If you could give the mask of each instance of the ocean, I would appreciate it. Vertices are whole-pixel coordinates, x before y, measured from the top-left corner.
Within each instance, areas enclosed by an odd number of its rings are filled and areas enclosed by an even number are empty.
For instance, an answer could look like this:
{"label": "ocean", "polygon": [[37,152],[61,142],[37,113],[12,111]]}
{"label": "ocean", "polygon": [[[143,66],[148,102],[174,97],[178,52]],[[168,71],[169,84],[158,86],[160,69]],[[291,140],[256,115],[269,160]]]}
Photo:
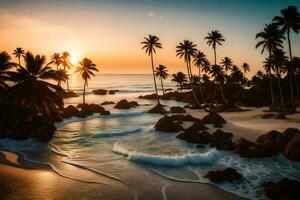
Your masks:
{"label": "ocean", "polygon": [[[152,100],[138,99],[139,95],[154,93],[153,80],[152,75],[98,75],[89,81],[86,99],[86,103],[101,103],[105,101],[112,101],[116,102],[122,99],[133,100],[137,101],[141,106],[128,110],[115,110],[111,104],[104,107],[113,114],[106,116],[94,115],[83,119],[74,117],[56,124],[57,130],[53,139],[48,146],[33,140],[21,141],[14,141],[7,139],[0,140],[0,148],[21,153],[29,160],[50,165],[53,169],[64,176],[84,182],[97,182],[99,176],[104,176],[127,185],[134,193],[133,199],[146,199],[142,197],[159,194],[160,199],[168,199],[168,189],[174,182],[191,183],[210,183],[208,179],[203,177],[208,171],[230,167],[237,169],[244,177],[240,183],[224,183],[216,184],[217,187],[243,197],[251,199],[265,199],[264,195],[259,190],[260,184],[265,181],[277,181],[284,177],[291,177],[300,181],[300,163],[288,160],[281,155],[266,158],[256,159],[242,158],[229,151],[219,151],[213,148],[197,148],[195,144],[190,144],[176,138],[176,133],[162,133],[154,130],[154,125],[161,115],[146,113],[156,102]],[[71,89],[81,96],[64,100],[66,105],[82,103],[82,91],[83,83],[80,77],[74,76],[70,81]],[[95,89],[120,90],[115,95],[96,95],[91,92]],[[162,102],[168,109],[172,106],[182,106],[186,104],[170,100]],[[170,78],[164,81],[166,89],[176,89],[176,85]],[[157,80],[160,89],[160,82]],[[76,168],[80,170],[71,170]]]}

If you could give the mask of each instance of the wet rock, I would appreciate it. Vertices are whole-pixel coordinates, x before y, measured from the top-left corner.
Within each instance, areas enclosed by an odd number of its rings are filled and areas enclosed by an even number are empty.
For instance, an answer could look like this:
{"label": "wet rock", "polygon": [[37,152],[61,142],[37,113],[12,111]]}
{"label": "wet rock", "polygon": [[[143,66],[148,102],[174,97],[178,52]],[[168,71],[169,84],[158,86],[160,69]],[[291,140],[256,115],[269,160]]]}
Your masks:
{"label": "wet rock", "polygon": [[106,115],[104,116],[109,115],[111,114],[110,111],[105,110],[101,112],[100,111],[100,115]]}
{"label": "wet rock", "polygon": [[187,141],[188,143],[201,144],[208,144],[211,140],[211,135],[207,132],[206,131],[200,132],[193,132],[185,131],[175,136],[179,139],[181,139]]}
{"label": "wet rock", "polygon": [[109,90],[109,92],[107,92],[111,95],[114,94],[120,90]]}
{"label": "wet rock", "polygon": [[174,106],[170,108],[170,113],[186,113],[185,109],[181,107],[178,106]]}
{"label": "wet rock", "polygon": [[166,116],[165,116],[158,120],[158,121],[155,125],[155,127],[154,125],[155,130],[163,132],[178,132],[182,130],[183,130],[182,126],[174,122],[170,117]]}
{"label": "wet rock", "polygon": [[72,105],[67,106],[69,107],[64,108],[61,114],[59,115],[63,118],[70,118],[74,116],[77,116],[79,114],[79,110],[74,106]]}
{"label": "wet rock", "polygon": [[170,117],[175,121],[189,121],[193,122],[198,121],[200,120],[190,115],[171,115]]}
{"label": "wet rock", "polygon": [[211,112],[202,119],[205,124],[213,124],[220,125],[220,124],[222,125],[226,123],[226,122],[223,117],[218,114],[214,112]]}
{"label": "wet rock", "polygon": [[250,148],[255,145],[254,143],[247,140],[243,138],[239,139],[235,144],[235,153],[236,153],[242,157],[247,157],[251,158],[254,157],[254,153],[253,152]]}
{"label": "wet rock", "polygon": [[288,158],[294,160],[300,161],[300,133],[298,133],[294,135],[290,140],[286,146],[284,151],[284,155]]}
{"label": "wet rock", "polygon": [[121,109],[128,109],[132,108],[136,106],[134,102],[129,102],[125,99],[121,100],[114,106],[114,108]]}
{"label": "wet rock", "polygon": [[234,169],[232,168],[227,168],[223,170],[209,171],[204,177],[209,179],[211,182],[218,183],[225,181],[233,182],[234,181],[239,181],[242,177],[243,176]]}
{"label": "wet rock", "polygon": [[233,134],[228,132],[225,132],[219,129],[212,134],[210,146],[212,147],[216,147],[219,150],[234,150],[234,145],[231,139],[233,136]]}
{"label": "wet rock", "polygon": [[100,104],[102,105],[107,105],[116,104],[112,101],[104,101],[104,102]]}
{"label": "wet rock", "polygon": [[300,186],[300,182],[294,180],[290,180],[285,178],[276,183],[274,182],[266,182],[262,184],[263,189],[266,196],[271,199],[274,200],[298,200],[300,196],[300,189],[299,191]]}
{"label": "wet rock", "polygon": [[192,125],[185,130],[191,132],[196,132],[203,131],[208,129],[203,122],[204,121],[198,120],[194,122],[193,125]]}
{"label": "wet rock", "polygon": [[148,111],[149,113],[160,114],[164,114],[168,113],[165,109],[161,104],[158,104],[156,105]]}
{"label": "wet rock", "polygon": [[278,154],[280,150],[280,141],[282,137],[282,134],[274,129],[266,134],[262,135],[257,138],[256,143],[257,144],[253,149],[254,152],[256,157],[262,157],[274,155]]}
{"label": "wet rock", "polygon": [[92,90],[93,93],[99,95],[106,95],[107,94],[107,90],[102,89],[98,89],[96,90]]}
{"label": "wet rock", "polygon": [[78,97],[79,95],[73,91],[70,91],[61,90],[57,91],[57,93],[60,97],[65,98],[67,98]]}

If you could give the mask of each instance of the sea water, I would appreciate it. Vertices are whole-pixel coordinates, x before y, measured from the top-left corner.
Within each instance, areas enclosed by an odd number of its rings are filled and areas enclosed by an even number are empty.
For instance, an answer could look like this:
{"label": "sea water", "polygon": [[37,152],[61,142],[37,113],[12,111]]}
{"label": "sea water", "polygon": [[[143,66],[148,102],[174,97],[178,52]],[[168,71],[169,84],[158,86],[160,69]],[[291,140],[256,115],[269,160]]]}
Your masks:
{"label": "sea water", "polygon": [[[50,165],[54,171],[61,175],[72,179],[89,183],[102,183],[100,177],[105,177],[129,186],[136,194],[134,198],[138,199],[144,193],[161,193],[163,199],[167,199],[168,195],[167,188],[175,182],[190,183],[210,183],[204,176],[208,171],[230,167],[234,168],[244,176],[240,182],[216,184],[216,186],[240,196],[252,199],[266,199],[261,191],[260,184],[265,181],[277,181],[285,177],[300,181],[300,163],[288,160],[282,155],[266,158],[256,159],[242,158],[229,151],[219,151],[213,148],[199,148],[176,138],[176,133],[162,133],[154,130],[154,125],[161,115],[147,113],[148,109],[155,105],[155,100],[136,99],[140,95],[153,93],[153,79],[151,75],[98,75],[89,81],[86,98],[87,103],[101,103],[105,101],[112,101],[116,102],[122,99],[138,101],[141,106],[128,110],[113,109],[113,105],[105,105],[106,109],[111,111],[111,115],[107,116],[93,115],[83,119],[74,117],[56,124],[57,130],[53,139],[48,146],[33,140],[19,141],[14,141],[7,139],[0,140],[0,148],[21,153],[29,160]],[[82,103],[82,80],[77,75],[70,80],[71,89],[81,96],[64,100],[66,105]],[[91,92],[95,89],[120,90],[113,95],[96,95]],[[186,104],[170,100],[162,102],[168,110],[172,106],[182,106]],[[164,88],[176,90],[176,85],[167,78]],[[76,167],[81,170],[75,172],[70,166]],[[234,120],[229,123],[234,124]]]}

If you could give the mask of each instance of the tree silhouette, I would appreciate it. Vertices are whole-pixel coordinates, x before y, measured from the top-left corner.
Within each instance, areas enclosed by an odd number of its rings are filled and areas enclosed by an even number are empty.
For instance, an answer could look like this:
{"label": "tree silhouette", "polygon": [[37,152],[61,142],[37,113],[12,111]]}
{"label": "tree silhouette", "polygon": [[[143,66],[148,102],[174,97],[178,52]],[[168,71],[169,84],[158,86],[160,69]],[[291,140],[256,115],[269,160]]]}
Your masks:
{"label": "tree silhouette", "polygon": [[225,40],[222,35],[218,30],[214,30],[209,33],[208,34],[205,38],[206,41],[207,39],[207,44],[213,48],[214,52],[214,57],[215,65],[217,65],[216,52],[216,46],[218,45],[222,45],[222,42],[226,41]]}
{"label": "tree silhouette", "polygon": [[95,64],[89,59],[88,58],[84,58],[83,60],[79,62],[79,64],[80,66],[76,68],[76,72],[81,74],[82,78],[84,79],[83,96],[83,104],[85,104],[85,96],[86,88],[88,85],[88,79],[92,78],[91,77],[91,76],[95,76],[94,72],[98,72],[98,69],[97,69]]}
{"label": "tree silhouette", "polygon": [[9,87],[6,82],[7,81],[11,80],[10,79],[8,70],[10,70],[12,68],[17,66],[17,64],[12,62],[10,62],[11,58],[7,52],[4,51],[0,53],[0,94],[2,93],[9,88]]}
{"label": "tree silhouette", "polygon": [[[212,67],[210,73],[212,77],[213,77],[216,84],[217,85],[219,85],[221,92],[222,98],[224,102],[226,101],[225,98],[223,91],[222,83],[225,81],[225,74],[221,66],[219,65],[212,65]],[[215,98],[217,87],[215,87],[214,96],[214,100]]]}
{"label": "tree silhouette", "polygon": [[193,62],[196,67],[198,68],[199,72],[199,84],[200,92],[202,99],[204,99],[203,90],[202,91],[201,80],[201,71],[203,71],[206,66],[208,61],[207,60],[206,56],[203,52],[199,51],[198,50],[194,56]]}
{"label": "tree silhouette", "polygon": [[157,53],[156,52],[156,49],[162,49],[162,46],[158,37],[154,35],[149,34],[148,37],[145,37],[143,42],[140,43],[143,45],[142,50],[146,49],[145,50],[146,52],[151,59],[152,72],[155,88],[155,90],[157,98],[157,103],[160,104],[157,87],[155,75],[154,68],[153,54]]}
{"label": "tree silhouette", "polygon": [[[62,53],[61,60],[61,64],[63,65],[63,69],[67,72],[67,70],[68,70],[72,67],[71,58],[70,54],[66,51]],[[67,89],[69,92],[69,81],[68,83],[69,77],[66,82],[67,84]]]}
{"label": "tree silhouette", "polygon": [[163,84],[163,79],[166,79],[168,76],[169,75],[168,72],[167,68],[163,65],[158,65],[160,66],[156,67],[155,72],[156,77],[160,78],[161,82],[161,83],[163,94],[165,94],[165,92]]}
{"label": "tree silhouette", "polygon": [[224,57],[221,61],[220,63],[222,68],[224,69],[226,73],[231,70],[233,65],[233,61],[228,57]]}
{"label": "tree silhouette", "polygon": [[20,65],[21,64],[20,61],[21,56],[23,56],[25,52],[21,47],[19,47],[15,49],[13,53],[13,56],[14,54],[17,59],[18,57],[18,64]]}
{"label": "tree silhouette", "polygon": [[177,89],[181,91],[182,89],[182,85],[187,82],[187,78],[185,74],[181,72],[179,72],[177,73],[172,75],[173,79],[172,77],[172,81],[176,82],[178,84],[176,85],[180,87]]}
{"label": "tree silhouette", "polygon": [[246,73],[250,72],[250,65],[246,63],[243,63],[241,67],[243,71],[245,77],[246,77]]}
{"label": "tree silhouette", "polygon": [[62,59],[60,55],[60,53],[54,53],[51,57],[51,62],[52,60],[54,65],[55,63],[56,67],[56,70],[59,70],[59,65],[62,64]]}

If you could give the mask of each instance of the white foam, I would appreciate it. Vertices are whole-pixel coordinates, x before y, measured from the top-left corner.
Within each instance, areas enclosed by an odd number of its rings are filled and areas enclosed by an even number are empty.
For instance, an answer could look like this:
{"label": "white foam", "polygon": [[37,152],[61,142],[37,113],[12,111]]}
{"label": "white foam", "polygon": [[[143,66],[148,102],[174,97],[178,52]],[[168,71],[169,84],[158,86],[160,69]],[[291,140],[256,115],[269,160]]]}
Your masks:
{"label": "white foam", "polygon": [[130,129],[124,130],[123,131],[107,132],[100,133],[93,135],[93,138],[110,137],[113,137],[126,135],[136,133],[144,129],[142,128],[134,128]]}
{"label": "white foam", "polygon": [[157,165],[170,166],[181,166],[187,164],[193,164],[210,163],[214,161],[218,158],[218,152],[215,148],[206,153],[200,154],[193,153],[189,153],[181,155],[172,155],[174,156],[166,155],[154,155],[141,153],[134,151],[130,151],[123,147],[115,143],[112,149],[113,152],[120,154],[124,156],[129,160]]}

